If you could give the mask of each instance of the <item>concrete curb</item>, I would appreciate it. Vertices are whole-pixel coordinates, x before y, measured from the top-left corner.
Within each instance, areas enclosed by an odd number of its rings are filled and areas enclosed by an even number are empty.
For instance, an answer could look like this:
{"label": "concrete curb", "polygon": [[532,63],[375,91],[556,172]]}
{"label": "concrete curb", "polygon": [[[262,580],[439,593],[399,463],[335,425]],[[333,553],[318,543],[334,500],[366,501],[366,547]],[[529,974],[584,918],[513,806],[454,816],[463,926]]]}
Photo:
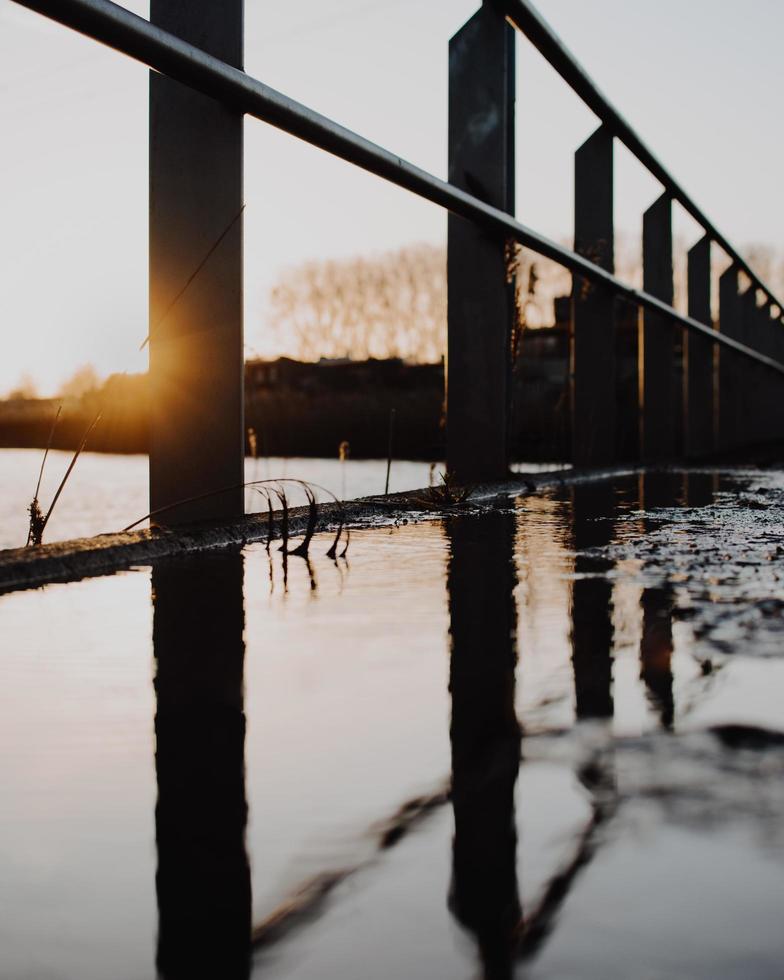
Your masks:
{"label": "concrete curb", "polygon": [[[108,574],[160,560],[221,548],[238,548],[268,539],[268,515],[250,515],[234,523],[195,525],[173,529],[150,529],[106,534],[43,545],[37,548],[20,548],[0,551],[0,594],[39,587],[49,583],[71,581]],[[347,526],[363,523],[371,518],[380,518],[382,523],[390,523],[401,514],[421,513],[423,519],[440,517],[457,509],[432,500],[429,487],[420,490],[381,497],[360,498],[340,505],[333,503],[320,504],[318,531],[337,530],[342,515]],[[534,474],[516,474],[506,481],[472,487],[469,503],[479,504],[502,498],[512,498],[557,485],[570,485],[607,479],[642,471],[639,467],[614,468],[591,470],[557,470]],[[308,508],[304,506],[289,510],[289,532],[292,537],[303,533],[307,524]],[[273,514],[273,536],[279,539],[281,511]]]}

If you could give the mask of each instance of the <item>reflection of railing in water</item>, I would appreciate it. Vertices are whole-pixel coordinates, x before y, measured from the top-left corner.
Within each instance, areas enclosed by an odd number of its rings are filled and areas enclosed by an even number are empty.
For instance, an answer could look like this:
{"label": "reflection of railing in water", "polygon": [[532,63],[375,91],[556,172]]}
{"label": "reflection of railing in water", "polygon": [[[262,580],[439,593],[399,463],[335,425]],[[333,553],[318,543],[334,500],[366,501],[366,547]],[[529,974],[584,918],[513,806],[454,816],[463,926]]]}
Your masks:
{"label": "reflection of railing in water", "polygon": [[[669,730],[674,726],[674,704],[672,663],[673,647],[672,622],[674,603],[673,588],[668,582],[660,586],[643,589],[640,601],[642,613],[642,632],[640,644],[640,677],[646,687],[651,704],[658,713],[663,727]],[[638,483],[641,490],[640,508],[670,508],[685,504],[690,490],[693,499],[702,499],[707,489],[698,479],[689,486],[682,475],[665,472],[650,472],[640,476]],[[650,528],[651,520],[643,520],[644,532]]]}
{"label": "reflection of railing in water", "polygon": [[[517,657],[517,565],[528,556],[519,554],[525,511],[448,517],[445,529],[450,549],[447,579],[452,642],[451,689],[452,793],[455,828],[450,909],[476,939],[486,978],[511,976],[516,962],[537,955],[557,925],[561,909],[604,840],[607,825],[630,792],[616,786],[615,751],[634,751],[633,740],[614,739],[610,724],[614,708],[612,685],[611,560],[601,557],[613,537],[618,490],[632,512],[642,503],[666,507],[693,496],[704,501],[712,489],[712,476],[687,483],[681,475],[668,474],[661,480],[629,478],[617,486],[585,485],[564,492],[573,500],[571,526],[561,542],[565,552],[576,551],[571,612],[574,692],[577,718],[595,722],[584,729],[589,736],[574,757],[574,772],[592,812],[538,895],[521,910],[514,792],[520,769],[521,735],[515,712]],[[161,561],[154,572],[159,801],[157,815],[159,855],[158,890],[160,908],[159,965],[163,976],[198,975],[209,955],[204,936],[218,957],[235,953],[236,977],[244,976],[252,946],[270,945],[308,923],[334,899],[333,890],[354,872],[369,868],[451,798],[441,791],[406,804],[378,830],[375,855],[354,866],[326,870],[251,935],[248,866],[244,849],[245,797],[243,782],[242,629],[242,559],[236,555],[217,555],[191,562]],[[646,608],[659,607],[647,591],[641,597],[643,632],[639,655],[643,676],[666,728],[672,721],[672,669],[667,656],[659,663],[645,629]],[[537,744],[555,742],[565,734],[545,729],[528,738],[534,758]],[[665,592],[660,621],[670,636],[672,595]],[[525,677],[525,649],[520,650],[521,678]],[[670,691],[668,719],[662,685]],[[200,932],[196,954],[192,947],[195,928]]]}
{"label": "reflection of railing in water", "polygon": [[[446,522],[451,552],[448,571],[451,647],[450,690],[451,694],[452,798],[455,826],[450,906],[458,921],[476,937],[485,979],[502,980],[512,976],[515,962],[534,956],[551,931],[576,879],[595,854],[600,829],[612,815],[614,779],[608,755],[599,752],[575,774],[591,799],[592,816],[576,841],[572,854],[554,873],[529,911],[521,909],[517,876],[517,838],[514,793],[520,762],[521,733],[515,710],[515,677],[517,668],[516,549],[517,516],[497,512],[478,519],[454,518]],[[578,719],[612,717],[612,626],[610,618],[611,586],[604,576],[610,563],[584,557],[576,568],[572,634],[575,695]],[[577,549],[609,543],[612,498],[612,487],[594,485],[580,488],[579,501],[575,501],[573,535]]]}
{"label": "reflection of railing in water", "polygon": [[219,976],[239,980],[248,975],[251,907],[250,873],[245,846],[246,805],[244,756],[245,720],[243,704],[244,622],[243,599],[243,557],[238,553],[202,555],[196,562],[174,560],[155,566],[152,576],[154,610],[153,637],[156,666],[156,767],[158,787],[156,818],[158,865],[156,881],[159,909],[158,968],[164,980]]}
{"label": "reflection of railing in water", "polygon": [[[156,880],[160,915],[157,964],[162,977],[247,976],[252,947],[272,943],[312,920],[337,885],[367,863],[322,874],[252,934],[250,924],[250,876],[244,838],[247,806],[244,783],[243,638],[243,559],[232,553],[158,562],[153,575],[158,802],[155,812],[159,861]],[[520,760],[520,729],[515,712],[516,632],[516,515],[492,513],[480,517],[453,517],[446,522],[451,552],[448,575],[452,647],[450,686],[452,697],[452,792],[410,802],[386,823],[378,839],[379,854],[398,844],[415,824],[451,800],[455,816],[454,862],[450,906],[460,922],[476,936],[487,978],[510,976],[515,959],[533,954],[552,928],[571,883],[593,854],[595,833],[606,814],[597,809],[564,868],[560,868],[527,918],[521,912],[517,881],[514,791]],[[587,770],[578,776],[591,793],[598,772]]]}
{"label": "reflection of railing in water", "polygon": [[645,588],[642,593],[641,604],[643,615],[640,651],[641,678],[645,684],[652,703],[659,713],[663,727],[671,729],[673,725],[674,711],[672,661],[673,648],[672,625],[673,596],[671,587],[665,586],[660,588]]}
{"label": "reflection of railing in water", "polygon": [[517,884],[514,792],[520,760],[520,729],[515,710],[516,631],[515,586],[515,515],[490,514],[480,519],[453,518],[446,525],[451,550],[448,574],[451,646],[450,687],[452,706],[450,733],[452,752],[452,805],[454,813],[453,876],[450,905],[457,919],[475,935],[487,978],[510,977],[514,942],[521,915]]}
{"label": "reflection of railing in water", "polygon": [[584,550],[608,545],[612,536],[613,526],[611,520],[614,487],[608,482],[575,485],[572,492],[573,538],[576,555],[572,591],[572,659],[575,687],[575,711],[577,719],[611,718],[613,714],[612,675],[613,627],[612,620],[612,584],[606,576],[612,565],[605,556],[585,555]]}

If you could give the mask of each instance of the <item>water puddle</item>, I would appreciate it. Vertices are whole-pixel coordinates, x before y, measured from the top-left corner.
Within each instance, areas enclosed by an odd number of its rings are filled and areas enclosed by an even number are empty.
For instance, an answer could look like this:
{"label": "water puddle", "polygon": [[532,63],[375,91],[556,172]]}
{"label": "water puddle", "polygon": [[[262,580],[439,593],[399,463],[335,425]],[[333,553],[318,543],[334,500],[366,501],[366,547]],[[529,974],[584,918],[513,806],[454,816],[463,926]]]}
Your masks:
{"label": "water puddle", "polygon": [[258,546],[0,598],[4,650],[0,662],[0,940],[2,977],[260,977],[328,980],[333,977],[746,978],[778,976],[782,952],[776,899],[784,888],[781,819],[784,808],[784,659],[782,655],[784,474],[754,472],[658,474],[562,488],[465,515],[455,511],[425,522],[356,529],[346,561],[326,559],[329,536],[315,536],[310,563]]}

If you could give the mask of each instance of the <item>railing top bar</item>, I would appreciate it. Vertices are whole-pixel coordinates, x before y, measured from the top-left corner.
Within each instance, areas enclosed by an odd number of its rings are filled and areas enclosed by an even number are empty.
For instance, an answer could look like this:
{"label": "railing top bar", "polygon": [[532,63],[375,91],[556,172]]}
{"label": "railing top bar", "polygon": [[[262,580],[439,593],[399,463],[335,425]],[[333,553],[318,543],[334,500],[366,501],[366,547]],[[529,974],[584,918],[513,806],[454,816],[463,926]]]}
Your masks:
{"label": "railing top bar", "polygon": [[247,114],[271,124],[484,227],[496,235],[512,239],[593,282],[605,286],[632,303],[652,311],[721,345],[784,375],[784,365],[695,320],[681,314],[656,297],[632,287],[589,260],[519,223],[515,218],[419,168],[242,72],[108,0],[15,0],[25,6],[108,45],[165,74]]}
{"label": "railing top bar", "polygon": [[756,287],[762,290],[784,315],[784,305],[754,272],[749,265],[648,148],[629,124],[598,88],[587,72],[529,0],[491,0],[530,41],[566,82],[603,123],[649,171],[724,251],[737,267],[745,273]]}

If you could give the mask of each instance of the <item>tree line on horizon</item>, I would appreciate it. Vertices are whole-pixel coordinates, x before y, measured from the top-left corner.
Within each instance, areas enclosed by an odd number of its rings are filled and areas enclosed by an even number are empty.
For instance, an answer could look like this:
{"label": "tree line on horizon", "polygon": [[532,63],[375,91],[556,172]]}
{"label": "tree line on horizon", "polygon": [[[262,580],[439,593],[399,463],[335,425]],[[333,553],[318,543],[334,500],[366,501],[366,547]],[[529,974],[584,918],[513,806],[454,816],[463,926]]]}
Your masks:
{"label": "tree line on horizon", "polygon": [[[442,246],[417,244],[367,257],[309,261],[283,272],[270,293],[270,325],[282,343],[293,343],[293,354],[303,360],[317,360],[321,357],[362,359],[395,357],[422,363],[439,362],[446,349],[447,313],[446,249]],[[542,329],[555,325],[555,299],[571,294],[572,278],[567,269],[524,248],[515,248],[508,271],[515,281],[517,314],[519,328]],[[784,251],[757,243],[744,249],[747,262],[778,296],[784,293]],[[630,235],[617,234],[615,246],[616,275],[638,288],[642,286],[641,244]],[[674,242],[674,308],[687,312],[687,240],[678,236]],[[719,276],[730,263],[714,248],[713,305],[717,309]],[[741,274],[741,289],[749,285]]]}
{"label": "tree line on horizon", "polygon": [[[418,363],[439,363],[446,349],[447,311],[446,247],[421,243],[374,255],[340,259],[312,260],[283,271],[270,291],[268,325],[287,354],[308,362],[323,358],[350,358],[355,360],[397,358]],[[523,248],[515,248],[509,269],[515,280],[518,328],[541,329],[553,326],[555,299],[571,292],[571,275],[566,269]],[[784,251],[765,244],[752,244],[744,250],[748,263],[778,296],[784,293]],[[54,395],[62,399],[81,399],[98,393],[116,374],[103,381],[90,363],[79,366]],[[616,235],[616,272],[620,278],[636,286],[642,286],[640,245],[632,236]],[[674,242],[674,268],[675,308],[686,311],[686,241],[681,238]],[[36,380],[27,372],[5,396],[9,401],[38,398]],[[714,310],[717,304],[717,277],[729,263],[714,249]],[[112,386],[123,388],[122,382],[112,382]]]}

